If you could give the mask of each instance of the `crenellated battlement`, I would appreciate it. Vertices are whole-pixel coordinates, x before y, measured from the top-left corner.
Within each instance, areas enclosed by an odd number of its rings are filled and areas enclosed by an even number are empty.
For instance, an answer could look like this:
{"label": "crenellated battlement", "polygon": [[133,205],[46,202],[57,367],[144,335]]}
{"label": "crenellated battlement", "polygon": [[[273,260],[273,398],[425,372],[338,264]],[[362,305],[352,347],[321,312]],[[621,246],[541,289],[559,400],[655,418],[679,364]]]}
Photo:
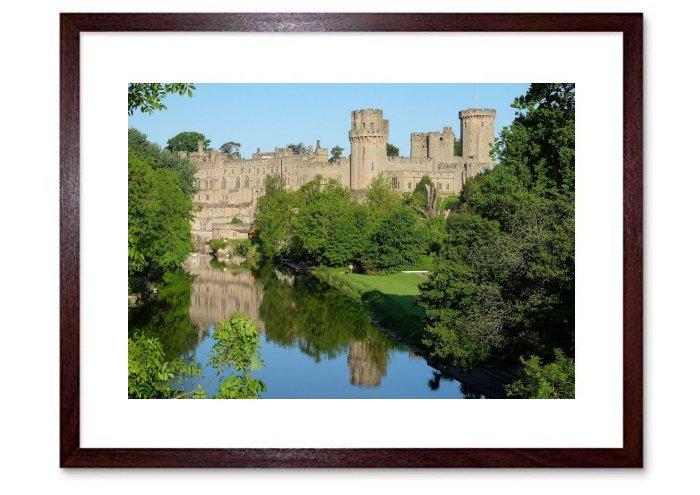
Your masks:
{"label": "crenellated battlement", "polygon": [[496,109],[488,109],[468,108],[470,109],[463,110],[459,112],[459,119],[485,118],[495,119],[496,113]]}

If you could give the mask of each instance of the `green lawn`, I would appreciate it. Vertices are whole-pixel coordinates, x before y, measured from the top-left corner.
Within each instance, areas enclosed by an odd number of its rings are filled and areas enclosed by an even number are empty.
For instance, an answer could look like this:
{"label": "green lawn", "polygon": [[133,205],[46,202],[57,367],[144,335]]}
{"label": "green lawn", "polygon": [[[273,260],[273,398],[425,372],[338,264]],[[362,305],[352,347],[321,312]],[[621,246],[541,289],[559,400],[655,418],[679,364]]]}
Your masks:
{"label": "green lawn", "polygon": [[425,316],[424,310],[417,305],[417,297],[419,293],[418,285],[427,279],[423,276],[416,274],[369,275],[351,274],[342,269],[333,269],[324,268],[317,270],[317,276],[334,286],[359,297],[362,301],[368,305],[373,314],[382,324],[413,344],[419,345],[423,328]]}

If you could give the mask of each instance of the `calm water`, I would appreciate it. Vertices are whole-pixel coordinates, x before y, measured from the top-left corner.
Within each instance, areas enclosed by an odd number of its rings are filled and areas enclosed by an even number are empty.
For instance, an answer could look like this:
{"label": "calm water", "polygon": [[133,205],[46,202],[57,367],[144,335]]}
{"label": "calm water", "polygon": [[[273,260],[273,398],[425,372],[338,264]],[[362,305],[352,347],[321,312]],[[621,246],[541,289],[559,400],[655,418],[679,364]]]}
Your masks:
{"label": "calm water", "polygon": [[[267,388],[262,398],[482,398],[479,394],[430,367],[422,357],[412,352],[373,324],[367,311],[359,303],[337,290],[320,283],[312,277],[286,274],[268,265],[257,274],[245,269],[222,269],[213,267],[208,256],[189,257],[187,270],[192,276],[182,273],[169,275],[153,301],[130,314],[130,331],[137,327],[148,335],[160,337],[169,360],[178,356],[196,360],[204,366],[214,343],[212,336],[214,325],[236,312],[243,312],[256,321],[261,329],[261,351],[264,367],[254,375],[263,380]],[[216,381],[207,389],[210,394],[217,393]],[[211,370],[205,367],[202,383],[208,382],[207,375]]]}

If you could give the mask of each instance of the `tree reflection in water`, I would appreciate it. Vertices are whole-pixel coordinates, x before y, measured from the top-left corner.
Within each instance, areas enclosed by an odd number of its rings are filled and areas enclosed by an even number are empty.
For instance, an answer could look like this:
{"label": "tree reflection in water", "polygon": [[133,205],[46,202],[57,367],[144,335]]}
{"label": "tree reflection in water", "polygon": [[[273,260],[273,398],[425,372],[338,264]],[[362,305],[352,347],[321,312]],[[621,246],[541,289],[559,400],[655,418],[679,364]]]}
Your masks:
{"label": "tree reflection in water", "polygon": [[339,291],[308,277],[287,275],[268,265],[258,274],[264,285],[264,295],[260,310],[260,317],[265,323],[266,339],[286,347],[296,347],[319,363],[323,359],[332,359],[347,352],[351,383],[358,386],[375,387],[380,385],[381,377],[386,375],[389,350],[403,348],[373,325],[367,311],[356,301]]}
{"label": "tree reflection in water", "polygon": [[[191,256],[186,265],[187,273],[182,271],[167,275],[159,287],[158,294],[141,307],[132,309],[129,315],[129,331],[142,330],[148,337],[158,337],[163,344],[167,360],[178,356],[192,360],[202,345],[206,347],[210,327],[238,312],[243,312],[257,322],[264,335],[263,360],[266,346],[296,350],[320,364],[341,359],[347,363],[346,383],[356,387],[372,389],[389,386],[389,394],[404,387],[408,394],[420,394],[416,389],[430,390],[445,397],[444,379],[451,383],[449,389],[468,398],[479,398],[480,394],[464,386],[458,388],[452,378],[429,367],[422,357],[411,352],[372,323],[369,313],[358,301],[310,276],[292,275],[267,264],[256,272],[241,268],[212,266],[209,256]],[[415,362],[430,379],[417,383],[398,375],[386,381],[390,353],[397,358],[397,369],[419,369],[408,363]],[[276,367],[274,360],[265,360],[270,385],[275,383],[274,376],[283,376],[287,371]]]}

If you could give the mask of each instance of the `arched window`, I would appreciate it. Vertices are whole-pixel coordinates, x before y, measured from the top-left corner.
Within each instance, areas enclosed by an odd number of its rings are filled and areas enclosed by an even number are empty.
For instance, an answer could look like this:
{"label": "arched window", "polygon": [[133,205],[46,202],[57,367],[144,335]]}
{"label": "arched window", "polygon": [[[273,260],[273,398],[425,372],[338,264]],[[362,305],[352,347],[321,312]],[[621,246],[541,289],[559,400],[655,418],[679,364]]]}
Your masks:
{"label": "arched window", "polygon": [[391,180],[391,185],[392,189],[398,189],[399,187],[399,183],[397,177],[392,177]]}
{"label": "arched window", "polygon": [[221,181],[221,189],[225,189],[226,187],[226,180],[224,177]]}
{"label": "arched window", "polygon": [[243,186],[244,188],[248,188],[250,184],[249,177],[247,176],[244,177]]}
{"label": "arched window", "polygon": [[441,190],[442,190],[443,183],[442,185],[442,183],[438,183],[438,189]]}
{"label": "arched window", "polygon": [[450,189],[450,185],[448,182],[446,185],[446,189],[449,190]]}
{"label": "arched window", "polygon": [[235,182],[235,189],[239,189],[240,187],[240,177],[236,177]]}

